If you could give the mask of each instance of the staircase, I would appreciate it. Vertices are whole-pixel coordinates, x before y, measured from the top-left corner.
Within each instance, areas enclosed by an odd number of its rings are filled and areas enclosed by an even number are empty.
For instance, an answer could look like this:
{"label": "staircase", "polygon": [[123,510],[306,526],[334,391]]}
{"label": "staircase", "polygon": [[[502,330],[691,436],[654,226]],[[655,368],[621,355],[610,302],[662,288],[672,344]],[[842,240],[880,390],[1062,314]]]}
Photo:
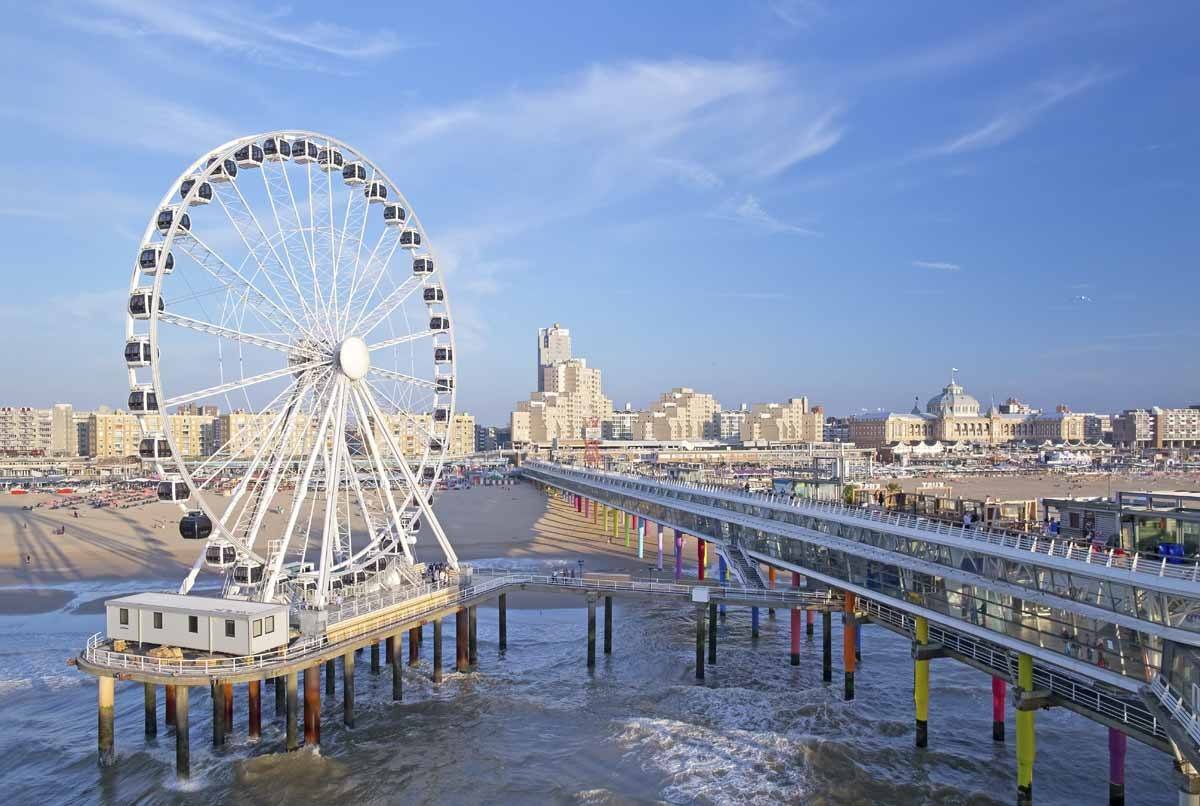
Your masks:
{"label": "staircase", "polygon": [[749,559],[737,545],[731,544],[724,549],[734,576],[739,579],[743,587],[757,589],[767,589],[767,582],[760,573],[758,564]]}

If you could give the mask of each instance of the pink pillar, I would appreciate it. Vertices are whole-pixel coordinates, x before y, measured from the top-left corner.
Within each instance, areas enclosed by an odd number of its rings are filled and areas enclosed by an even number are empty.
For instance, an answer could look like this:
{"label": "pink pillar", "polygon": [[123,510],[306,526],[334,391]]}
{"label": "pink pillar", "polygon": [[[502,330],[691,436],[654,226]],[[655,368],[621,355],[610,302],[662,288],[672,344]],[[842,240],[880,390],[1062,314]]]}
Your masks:
{"label": "pink pillar", "polygon": [[[791,629],[791,665],[798,666],[800,662],[800,640],[801,624],[800,609],[793,607],[791,611],[790,625]],[[799,589],[800,574],[796,572],[792,572],[792,585],[793,589]]]}
{"label": "pink pillar", "polygon": [[1001,742],[1005,741],[1005,714],[1006,682],[1001,678],[993,676],[992,681],[993,738],[995,742]]}

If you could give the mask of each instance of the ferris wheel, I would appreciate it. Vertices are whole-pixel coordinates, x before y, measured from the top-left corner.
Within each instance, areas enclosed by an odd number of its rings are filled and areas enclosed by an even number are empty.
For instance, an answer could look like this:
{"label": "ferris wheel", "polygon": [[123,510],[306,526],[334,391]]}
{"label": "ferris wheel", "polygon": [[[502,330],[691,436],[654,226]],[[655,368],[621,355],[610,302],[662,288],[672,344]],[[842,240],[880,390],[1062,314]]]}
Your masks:
{"label": "ferris wheel", "polygon": [[448,451],[455,404],[455,352],[448,297],[423,227],[405,197],[380,168],[355,149],[325,134],[281,131],[239,138],[202,155],[171,184],[145,230],[130,278],[124,350],[130,388],[128,407],[141,424],[138,454],[158,475],[158,499],[180,505],[180,536],[203,546],[179,592],[188,593],[202,570],[221,574],[225,597],[325,606],[339,597],[419,580],[415,549],[424,524],[452,569],[458,560],[430,505]]}

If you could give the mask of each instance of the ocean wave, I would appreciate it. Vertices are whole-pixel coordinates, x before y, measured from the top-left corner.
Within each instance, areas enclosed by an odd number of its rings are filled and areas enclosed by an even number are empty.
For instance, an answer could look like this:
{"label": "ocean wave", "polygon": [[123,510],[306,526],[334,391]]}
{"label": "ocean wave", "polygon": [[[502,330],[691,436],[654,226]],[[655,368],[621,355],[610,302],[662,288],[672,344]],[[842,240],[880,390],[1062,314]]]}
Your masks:
{"label": "ocean wave", "polygon": [[627,758],[639,762],[644,770],[657,772],[665,776],[664,798],[671,801],[752,804],[770,804],[801,801],[809,791],[804,768],[796,764],[798,750],[793,740],[773,732],[734,731],[722,732],[684,721],[658,718],[635,718],[621,721],[622,730],[617,739],[624,749]]}

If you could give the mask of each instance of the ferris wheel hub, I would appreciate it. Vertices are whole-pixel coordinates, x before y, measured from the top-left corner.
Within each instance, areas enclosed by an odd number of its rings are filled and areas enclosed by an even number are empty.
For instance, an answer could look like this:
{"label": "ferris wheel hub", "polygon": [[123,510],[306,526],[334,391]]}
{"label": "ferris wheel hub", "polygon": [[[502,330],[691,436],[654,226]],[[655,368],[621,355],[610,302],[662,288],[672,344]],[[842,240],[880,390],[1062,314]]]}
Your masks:
{"label": "ferris wheel hub", "polygon": [[336,358],[338,368],[341,373],[351,380],[357,381],[364,377],[370,368],[370,353],[366,343],[361,337],[351,336],[342,341],[338,347]]}

